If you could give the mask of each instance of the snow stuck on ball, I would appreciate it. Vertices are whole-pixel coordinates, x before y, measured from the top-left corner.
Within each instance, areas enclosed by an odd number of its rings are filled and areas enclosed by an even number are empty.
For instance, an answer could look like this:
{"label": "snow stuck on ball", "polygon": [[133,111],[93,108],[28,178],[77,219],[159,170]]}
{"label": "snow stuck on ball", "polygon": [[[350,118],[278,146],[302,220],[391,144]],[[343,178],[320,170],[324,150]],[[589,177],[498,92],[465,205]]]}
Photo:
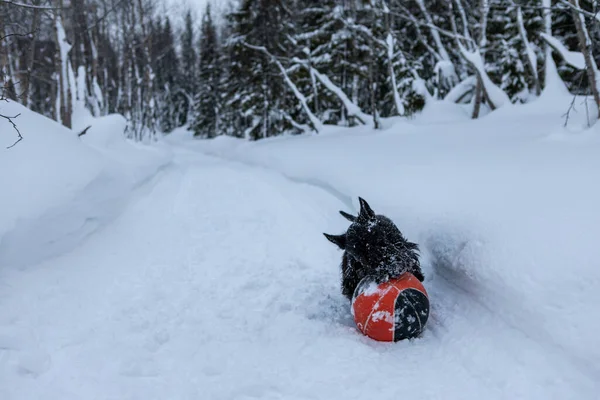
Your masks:
{"label": "snow stuck on ball", "polygon": [[405,273],[400,277],[377,285],[371,277],[364,278],[357,287],[353,297],[351,311],[358,329],[365,335],[377,341],[394,342],[419,336],[423,331],[428,319],[430,306],[427,292],[419,280],[413,274]]}

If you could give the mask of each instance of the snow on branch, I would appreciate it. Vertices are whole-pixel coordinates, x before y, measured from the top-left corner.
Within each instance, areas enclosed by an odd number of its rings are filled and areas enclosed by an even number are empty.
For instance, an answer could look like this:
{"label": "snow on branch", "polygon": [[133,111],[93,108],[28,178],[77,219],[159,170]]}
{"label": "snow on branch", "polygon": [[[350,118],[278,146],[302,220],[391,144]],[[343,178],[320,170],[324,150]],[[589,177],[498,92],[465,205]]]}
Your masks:
{"label": "snow on branch", "polygon": [[572,4],[567,0],[560,0],[560,4],[561,3],[567,6],[576,12],[587,17],[594,19],[599,22],[600,22],[600,13],[595,13],[587,11],[579,7]]}
{"label": "snow on branch", "polygon": [[398,115],[404,115],[405,111],[405,108],[399,93],[393,66],[393,62],[396,55],[400,55],[404,57],[403,53],[401,51],[394,55],[394,38],[391,32],[388,32],[385,41],[376,37],[372,30],[361,24],[358,24],[353,21],[349,21],[345,19],[341,19],[345,26],[352,30],[356,31],[365,35],[371,43],[373,43],[385,49],[387,55],[388,71],[390,76],[394,100],[395,105]]}
{"label": "snow on branch", "polygon": [[449,101],[456,103],[460,103],[464,101],[468,96],[472,95],[476,87],[477,79],[478,78],[474,75],[468,77],[459,83],[455,86],[448,92],[444,98],[444,100]]}
{"label": "snow on branch", "polygon": [[334,84],[327,76],[322,74],[308,63],[297,58],[293,58],[294,61],[305,66],[324,86],[338,97],[342,102],[350,115],[356,117],[362,124],[366,124],[371,118],[370,116],[362,111],[359,106],[352,102],[343,91],[343,90]]}
{"label": "snow on branch", "polygon": [[541,91],[537,69],[537,58],[534,50],[531,44],[528,39],[526,29],[524,24],[523,17],[522,8],[519,6],[517,9],[517,20],[519,31],[520,36],[522,40],[526,50],[527,60],[527,64],[534,79],[536,94],[539,95]]}
{"label": "snow on branch", "polygon": [[279,112],[283,117],[286,120],[293,126],[297,129],[298,129],[308,134],[309,133],[313,130],[310,126],[303,124],[301,124],[294,120],[287,112],[280,110]]}
{"label": "snow on branch", "polygon": [[[596,63],[592,48],[593,46],[592,39],[586,26],[586,22],[582,13],[578,13],[576,9],[572,9],[573,15],[581,52],[583,56],[584,64],[590,87],[597,107],[600,108],[600,72]],[[571,4],[576,8],[580,8],[579,4],[579,0],[570,0]]]}
{"label": "snow on branch", "polygon": [[257,46],[251,45],[245,42],[241,42],[248,48],[263,52],[270,58],[271,62],[275,63],[279,69],[285,81],[301,104],[304,110],[307,114],[311,122],[312,128],[318,133],[322,130],[323,126],[321,121],[313,114],[308,105],[305,97],[299,90],[296,85],[292,82],[287,73],[285,69],[275,56],[272,55],[265,47],[261,46]]}
{"label": "snow on branch", "polygon": [[399,93],[395,73],[393,66],[394,52],[394,40],[393,35],[389,32],[386,39],[387,49],[387,53],[389,68],[389,73],[391,80],[392,89],[394,98],[395,105],[398,115],[405,115],[405,108],[402,100]]}
{"label": "snow on branch", "polygon": [[420,28],[423,24],[417,20],[417,18],[405,7],[399,4],[399,7],[403,9],[406,15],[400,13],[390,12],[390,14],[394,16],[405,20],[413,24],[417,34],[417,38],[426,49],[438,60],[442,59],[439,53],[430,45],[428,40],[423,33]]}
{"label": "snow on branch", "polygon": [[511,102],[506,93],[491,81],[485,70],[482,57],[478,49],[472,52],[468,51],[463,45],[459,43],[461,54],[466,60],[476,71],[483,86],[484,94],[487,99],[492,110],[493,110]]}
{"label": "snow on branch", "polygon": [[[464,7],[461,1],[462,0],[454,0],[458,9],[460,17],[461,17],[463,26],[463,36],[468,39],[467,43],[474,43],[470,34],[468,27],[469,22],[468,21]],[[450,2],[449,5],[452,9],[452,2]]]}
{"label": "snow on branch", "polygon": [[319,27],[318,29],[308,32],[297,35],[295,39],[298,40],[308,40],[312,39],[316,37],[322,36],[327,34],[327,30],[333,26],[337,21],[338,20],[333,20],[327,22]]}
{"label": "snow on branch", "polygon": [[366,35],[368,38],[381,47],[386,48],[387,46],[386,42],[385,42],[380,39],[376,37],[372,30],[361,24],[357,23],[353,21],[349,21],[345,19],[341,19],[345,26],[352,30]]}
{"label": "snow on branch", "polygon": [[584,56],[581,52],[576,52],[568,50],[559,40],[552,36],[545,33],[540,33],[541,37],[554,49],[559,53],[566,63],[577,69],[582,70],[586,68]]}
{"label": "snow on branch", "polygon": [[425,17],[427,22],[427,26],[430,28],[430,32],[436,44],[436,46],[440,55],[443,60],[450,60],[450,58],[443,43],[442,43],[439,32],[437,28],[433,22],[433,20],[425,5],[423,0],[416,0],[417,3],[421,11]]}

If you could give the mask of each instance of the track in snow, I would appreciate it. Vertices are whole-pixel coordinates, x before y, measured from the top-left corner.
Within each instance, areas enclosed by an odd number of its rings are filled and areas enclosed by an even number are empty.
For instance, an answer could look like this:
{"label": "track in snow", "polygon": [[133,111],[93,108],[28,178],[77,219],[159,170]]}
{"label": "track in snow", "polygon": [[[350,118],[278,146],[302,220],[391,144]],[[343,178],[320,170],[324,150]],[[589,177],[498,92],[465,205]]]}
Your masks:
{"label": "track in snow", "polygon": [[347,224],[336,212],[346,206],[324,189],[291,181],[277,174],[179,149],[175,166],[143,190],[147,193],[133,202],[117,220],[91,236],[82,246],[67,254],[20,271],[10,267],[0,270],[0,399],[11,400],[46,398],[66,399],[345,399],[396,399],[403,398],[484,399],[523,398],[534,399],[571,398],[591,392],[596,382],[571,363],[514,329],[448,280],[436,274],[426,282],[434,306],[426,334],[419,340],[393,344],[376,343],[355,332],[347,303],[338,292],[339,253],[320,233],[341,231]]}

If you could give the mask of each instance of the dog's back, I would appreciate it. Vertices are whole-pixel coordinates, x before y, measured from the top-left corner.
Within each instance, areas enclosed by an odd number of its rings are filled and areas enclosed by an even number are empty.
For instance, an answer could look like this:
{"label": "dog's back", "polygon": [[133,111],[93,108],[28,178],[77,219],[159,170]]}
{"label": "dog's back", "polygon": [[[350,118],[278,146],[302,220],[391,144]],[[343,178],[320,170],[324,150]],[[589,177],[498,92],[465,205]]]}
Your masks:
{"label": "dog's back", "polygon": [[344,251],[341,267],[342,273],[342,294],[351,299],[357,285],[365,276],[371,276],[378,282],[382,282],[392,278],[396,278],[406,272],[410,272],[422,282],[424,277],[420,267],[418,245],[405,239],[401,232],[389,218],[375,213],[364,199],[359,198],[361,207],[357,218],[344,212],[340,212],[345,218],[349,219],[352,223],[343,235],[325,235],[328,239]]}

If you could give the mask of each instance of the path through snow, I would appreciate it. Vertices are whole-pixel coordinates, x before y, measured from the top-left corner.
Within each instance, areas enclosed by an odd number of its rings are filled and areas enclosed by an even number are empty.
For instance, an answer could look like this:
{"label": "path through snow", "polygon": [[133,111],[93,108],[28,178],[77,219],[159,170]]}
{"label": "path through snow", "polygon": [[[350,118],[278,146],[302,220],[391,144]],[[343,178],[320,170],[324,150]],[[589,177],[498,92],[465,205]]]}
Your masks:
{"label": "path through snow", "polygon": [[140,190],[125,212],[114,222],[95,233],[84,244],[68,254],[25,269],[0,268],[0,400],[41,399],[182,399],[281,399],[298,400],[435,398],[452,399],[543,399],[586,398],[599,389],[595,377],[558,352],[532,340],[463,292],[449,279],[430,274],[426,282],[434,307],[427,332],[418,341],[389,344],[376,343],[358,334],[337,285],[340,254],[320,233],[341,231],[347,224],[336,212],[346,205],[322,188],[296,182],[269,171],[178,149],[174,165]]}

